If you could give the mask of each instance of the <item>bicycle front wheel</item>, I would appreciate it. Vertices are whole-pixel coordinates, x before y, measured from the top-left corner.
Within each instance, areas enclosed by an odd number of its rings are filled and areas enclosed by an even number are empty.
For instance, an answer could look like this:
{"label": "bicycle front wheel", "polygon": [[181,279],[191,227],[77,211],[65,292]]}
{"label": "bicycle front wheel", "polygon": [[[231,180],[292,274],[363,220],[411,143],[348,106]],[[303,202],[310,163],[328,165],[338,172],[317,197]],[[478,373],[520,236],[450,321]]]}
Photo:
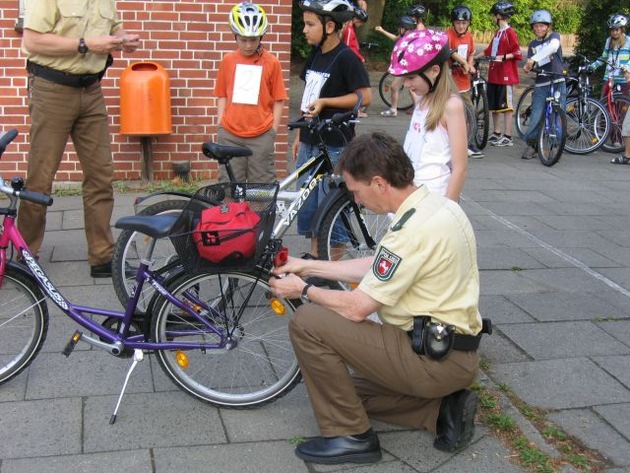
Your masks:
{"label": "bicycle front wheel", "polygon": [[[141,259],[145,257],[147,248],[154,239],[144,234],[129,230],[122,230],[116,241],[112,258],[112,281],[117,297],[122,305],[125,307],[135,284],[136,272]],[[168,238],[156,240],[150,271],[163,267],[177,258],[175,249]],[[137,215],[149,216],[172,213],[181,213],[189,201],[182,199],[159,202],[145,208]],[[137,315],[143,315],[155,289],[145,283],[136,310]]]}
{"label": "bicycle front wheel", "polygon": [[[630,108],[630,100],[622,96],[613,96],[612,106],[608,110],[611,121],[611,129],[608,136],[602,145],[603,150],[610,153],[619,153],[623,152],[625,148],[624,143],[624,139],[621,133],[623,122],[626,114]],[[606,106],[606,97],[601,101]]]}
{"label": "bicycle front wheel", "polygon": [[477,128],[475,138],[475,143],[478,149],[483,149],[486,147],[489,134],[489,108],[487,94],[483,84],[478,84],[473,91],[472,100],[476,118]]}
{"label": "bicycle front wheel", "polygon": [[26,274],[7,265],[0,290],[0,384],[4,383],[17,375],[29,366],[40,350],[46,338],[48,326],[48,310],[44,294],[34,280]]}
{"label": "bicycle front wheel", "polygon": [[530,86],[524,90],[519,99],[514,116],[515,122],[515,127],[519,137],[523,139],[530,124],[532,109],[532,102],[534,87]]}
{"label": "bicycle front wheel", "polygon": [[577,97],[568,99],[566,106],[567,136],[565,147],[566,151],[573,154],[587,154],[595,151],[603,145],[605,139],[610,132],[611,124],[610,118],[604,106],[598,101],[591,98],[586,98],[582,104]]}
{"label": "bicycle front wheel", "polygon": [[467,129],[467,137],[468,147],[473,144],[476,144],[477,126],[475,111],[473,109],[471,105],[464,101],[465,112],[465,116]]}
{"label": "bicycle front wheel", "polygon": [[[391,108],[391,98],[392,82],[398,78],[387,73],[384,73],[379,82],[379,94],[382,100],[388,108]],[[399,89],[399,94],[397,110],[405,111],[413,107],[414,103],[411,93],[405,89],[401,82]]]}
{"label": "bicycle front wheel", "polygon": [[318,243],[318,254],[321,259],[334,260],[359,258],[374,254],[377,244],[387,231],[392,219],[388,214],[383,215],[374,213],[361,206],[355,205],[346,192],[334,203],[324,217],[317,233]]}
{"label": "bicycle front wheel", "polygon": [[539,137],[538,155],[542,164],[549,167],[554,165],[559,161],[565,146],[566,136],[566,118],[565,111],[558,105],[554,105],[546,118]]}
{"label": "bicycle front wheel", "polygon": [[[205,315],[211,323],[226,332],[227,344],[224,348],[200,350],[157,350],[157,358],[165,373],[181,389],[196,398],[216,406],[241,409],[262,406],[282,397],[292,390],[302,377],[289,339],[288,324],[296,306],[290,301],[273,297],[268,284],[268,276],[260,272],[232,271],[221,273],[205,273],[183,276],[168,287],[172,295]],[[155,341],[163,343],[173,342],[220,343],[220,337],[164,298],[156,301],[151,324],[151,334]],[[181,362],[185,354],[186,363]]]}

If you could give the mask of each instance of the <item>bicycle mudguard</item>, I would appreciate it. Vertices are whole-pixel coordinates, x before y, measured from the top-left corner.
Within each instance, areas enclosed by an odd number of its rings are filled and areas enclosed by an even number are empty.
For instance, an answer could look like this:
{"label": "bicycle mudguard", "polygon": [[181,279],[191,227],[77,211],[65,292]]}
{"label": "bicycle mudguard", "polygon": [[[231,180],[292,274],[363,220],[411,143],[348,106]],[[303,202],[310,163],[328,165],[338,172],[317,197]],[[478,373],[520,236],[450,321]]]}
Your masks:
{"label": "bicycle mudguard", "polygon": [[331,184],[331,187],[324,199],[318,207],[309,229],[306,233],[306,238],[313,238],[317,236],[319,228],[321,225],[325,216],[336,201],[341,198],[345,198],[347,191],[344,184]]}
{"label": "bicycle mudguard", "polygon": [[137,198],[134,201],[134,208],[139,205],[145,201],[154,197],[161,196],[170,196],[181,197],[189,200],[192,196],[192,194],[187,192],[181,191],[156,191],[144,196],[135,197]]}

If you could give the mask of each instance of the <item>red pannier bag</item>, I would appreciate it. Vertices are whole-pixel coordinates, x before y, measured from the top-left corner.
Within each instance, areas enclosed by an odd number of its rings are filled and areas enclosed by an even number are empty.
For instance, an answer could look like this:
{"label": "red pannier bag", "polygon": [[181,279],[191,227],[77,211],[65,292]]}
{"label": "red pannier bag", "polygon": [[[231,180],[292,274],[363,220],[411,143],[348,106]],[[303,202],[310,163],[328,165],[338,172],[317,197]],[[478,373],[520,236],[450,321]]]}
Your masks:
{"label": "red pannier bag", "polygon": [[213,263],[221,263],[227,259],[234,261],[253,257],[256,249],[257,237],[257,228],[261,219],[257,213],[251,210],[247,202],[231,202],[205,209],[201,213],[201,217],[193,232],[192,236],[201,257]]}

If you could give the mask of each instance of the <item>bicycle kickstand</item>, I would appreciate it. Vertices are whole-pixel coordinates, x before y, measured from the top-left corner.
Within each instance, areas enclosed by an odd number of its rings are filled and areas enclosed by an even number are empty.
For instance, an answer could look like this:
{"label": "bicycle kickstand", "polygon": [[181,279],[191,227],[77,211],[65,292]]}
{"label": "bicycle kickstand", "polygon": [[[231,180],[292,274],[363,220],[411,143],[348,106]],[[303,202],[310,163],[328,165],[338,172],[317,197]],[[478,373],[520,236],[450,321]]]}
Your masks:
{"label": "bicycle kickstand", "polygon": [[110,425],[115,423],[119,407],[130,377],[133,371],[139,362],[143,361],[144,357],[142,350],[138,349],[134,349],[133,360],[131,365],[128,371],[122,388],[120,393],[113,413],[110,419],[109,423]]}

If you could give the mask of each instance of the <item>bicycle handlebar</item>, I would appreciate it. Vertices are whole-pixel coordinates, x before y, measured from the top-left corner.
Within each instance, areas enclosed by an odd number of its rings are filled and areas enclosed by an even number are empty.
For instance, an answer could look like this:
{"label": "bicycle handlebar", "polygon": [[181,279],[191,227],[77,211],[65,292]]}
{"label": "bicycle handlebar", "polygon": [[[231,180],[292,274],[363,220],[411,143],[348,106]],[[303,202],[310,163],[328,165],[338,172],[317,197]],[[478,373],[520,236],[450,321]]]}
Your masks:
{"label": "bicycle handlebar", "polygon": [[357,118],[362,102],[362,93],[357,91],[358,100],[353,109],[345,112],[341,112],[335,113],[330,119],[321,120],[317,117],[315,117],[308,119],[301,117],[287,125],[290,130],[297,129],[304,129],[320,131],[327,127],[339,127]]}
{"label": "bicycle handlebar", "polygon": [[6,149],[7,146],[15,139],[19,132],[15,129],[11,129],[4,133],[0,136],[0,156],[3,154]]}

